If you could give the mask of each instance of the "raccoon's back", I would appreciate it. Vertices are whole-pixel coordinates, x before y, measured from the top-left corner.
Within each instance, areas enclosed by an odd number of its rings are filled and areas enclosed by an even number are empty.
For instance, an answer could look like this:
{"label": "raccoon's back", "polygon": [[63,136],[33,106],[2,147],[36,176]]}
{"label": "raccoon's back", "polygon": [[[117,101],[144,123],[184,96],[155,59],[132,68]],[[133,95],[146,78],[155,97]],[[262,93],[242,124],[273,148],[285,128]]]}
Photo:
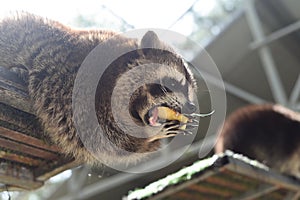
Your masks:
{"label": "raccoon's back", "polygon": [[86,56],[95,46],[116,34],[109,31],[103,31],[97,30],[93,31],[79,30],[74,30],[55,21],[50,20],[24,12],[20,12],[10,17],[4,19],[0,21],[0,65],[7,68],[14,68],[27,70],[46,67],[50,66],[49,61],[53,61],[52,65],[54,66],[58,64],[64,67],[80,65],[83,60]]}
{"label": "raccoon's back", "polygon": [[300,145],[300,114],[294,112],[278,105],[253,105],[242,108],[231,114],[225,122],[223,129],[220,130],[219,134],[219,138],[215,147],[215,152],[218,153],[225,151],[227,149],[244,155],[264,163],[271,167],[280,168],[281,162],[284,162],[291,158],[298,150],[298,146]]}

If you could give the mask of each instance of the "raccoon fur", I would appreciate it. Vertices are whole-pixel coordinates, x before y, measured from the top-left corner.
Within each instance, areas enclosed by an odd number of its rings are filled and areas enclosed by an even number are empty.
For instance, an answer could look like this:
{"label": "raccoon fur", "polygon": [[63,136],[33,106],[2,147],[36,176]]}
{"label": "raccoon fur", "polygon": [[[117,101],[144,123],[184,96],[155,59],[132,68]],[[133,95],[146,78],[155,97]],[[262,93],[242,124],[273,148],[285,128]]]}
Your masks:
{"label": "raccoon fur", "polygon": [[[153,140],[149,140],[149,133],[157,131],[157,125],[162,128],[159,134],[163,139],[169,135],[180,134],[189,130],[181,130],[179,121],[171,120],[155,124],[150,124],[149,119],[157,106],[164,106],[183,114],[195,112],[194,97],[193,93],[197,87],[193,75],[180,56],[160,41],[156,34],[152,31],[147,32],[141,41],[135,39],[123,37],[112,31],[94,30],[75,30],[54,21],[26,13],[20,13],[15,16],[3,19],[0,23],[0,65],[18,73],[27,85],[30,97],[37,116],[42,123],[46,133],[50,136],[54,143],[58,145],[64,154],[74,156],[78,161],[91,164],[104,163],[132,163],[144,158],[147,152],[155,151],[160,148],[160,136]],[[72,114],[72,92],[77,72],[86,57],[97,45],[105,43],[112,37],[116,38],[109,44],[112,49],[136,49],[116,60],[108,69],[99,81],[95,98],[95,107],[98,121],[104,131],[96,141],[91,134],[85,142],[97,147],[97,156],[93,155],[85,146],[76,132]],[[132,95],[129,105],[129,111],[133,120],[148,131],[140,133],[145,137],[135,137],[125,133],[117,125],[112,115],[111,104],[111,95],[115,85],[123,74],[139,65],[155,63],[171,66],[172,71],[162,68],[153,71],[153,77],[159,75],[158,79],[168,79],[174,86],[173,90],[158,84],[146,84],[136,90]],[[125,150],[128,154],[121,153],[113,148],[106,148],[106,141],[102,138],[107,138],[119,148]],[[124,87],[123,94],[130,87],[133,77],[128,77],[123,83]],[[120,99],[119,104],[126,104]]]}
{"label": "raccoon fur", "polygon": [[215,153],[220,153],[226,150],[232,150],[233,152],[242,154],[252,159],[258,160],[274,170],[300,178],[300,114],[284,107],[280,105],[267,104],[263,105],[252,105],[241,108],[231,114],[225,122],[224,127],[220,130],[218,139],[215,148]]}

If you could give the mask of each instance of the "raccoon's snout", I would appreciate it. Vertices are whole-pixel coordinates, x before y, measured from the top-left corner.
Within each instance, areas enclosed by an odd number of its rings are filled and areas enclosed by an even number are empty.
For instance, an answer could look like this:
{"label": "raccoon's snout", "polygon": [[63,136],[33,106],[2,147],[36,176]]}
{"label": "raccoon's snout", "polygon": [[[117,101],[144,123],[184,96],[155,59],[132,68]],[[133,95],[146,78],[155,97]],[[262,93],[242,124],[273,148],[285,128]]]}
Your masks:
{"label": "raccoon's snout", "polygon": [[188,101],[183,107],[182,109],[182,113],[186,114],[190,114],[195,113],[197,109],[196,105],[192,102]]}

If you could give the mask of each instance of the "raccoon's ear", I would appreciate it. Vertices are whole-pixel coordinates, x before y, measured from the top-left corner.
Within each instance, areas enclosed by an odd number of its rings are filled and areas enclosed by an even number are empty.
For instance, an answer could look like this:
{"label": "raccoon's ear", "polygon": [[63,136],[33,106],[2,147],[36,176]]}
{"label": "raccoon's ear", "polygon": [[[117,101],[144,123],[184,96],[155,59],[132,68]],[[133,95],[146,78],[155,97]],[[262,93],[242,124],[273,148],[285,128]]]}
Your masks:
{"label": "raccoon's ear", "polygon": [[146,32],[141,41],[140,48],[143,49],[150,48],[164,50],[170,52],[175,53],[174,49],[170,46],[165,43],[158,38],[157,34],[153,31],[149,31],[147,32]]}
{"label": "raccoon's ear", "polygon": [[152,31],[148,31],[143,37],[141,41],[141,48],[149,48],[164,49],[164,45],[159,39],[156,33]]}

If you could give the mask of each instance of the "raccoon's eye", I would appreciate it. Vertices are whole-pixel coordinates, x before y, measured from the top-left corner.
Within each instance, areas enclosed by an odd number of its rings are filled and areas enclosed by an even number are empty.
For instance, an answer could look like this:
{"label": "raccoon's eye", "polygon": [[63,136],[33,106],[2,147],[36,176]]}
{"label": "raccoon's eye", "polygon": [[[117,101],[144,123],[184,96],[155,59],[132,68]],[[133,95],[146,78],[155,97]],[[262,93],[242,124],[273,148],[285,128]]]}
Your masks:
{"label": "raccoon's eye", "polygon": [[181,91],[183,88],[184,87],[181,82],[182,82],[182,80],[180,81],[177,80],[172,78],[165,78],[167,79],[163,79],[162,82],[162,83],[167,90],[171,92],[174,91],[172,92],[177,91]]}
{"label": "raccoon's eye", "polygon": [[148,89],[151,95],[155,97],[158,97],[164,95],[164,92],[161,86],[162,85],[156,84],[150,84],[149,86],[148,84]]}

